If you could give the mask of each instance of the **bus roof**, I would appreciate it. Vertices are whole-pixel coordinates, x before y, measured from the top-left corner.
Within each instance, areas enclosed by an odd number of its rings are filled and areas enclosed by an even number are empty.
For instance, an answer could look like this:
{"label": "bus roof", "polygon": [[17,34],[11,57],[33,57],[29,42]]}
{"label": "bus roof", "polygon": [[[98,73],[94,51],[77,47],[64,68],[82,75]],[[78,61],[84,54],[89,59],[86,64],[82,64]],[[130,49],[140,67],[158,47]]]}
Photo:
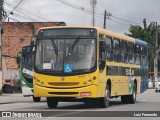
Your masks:
{"label": "bus roof", "polygon": [[38,30],[42,30],[56,28],[93,28],[97,29],[99,33],[107,35],[110,37],[114,37],[119,39],[126,40],[130,42],[133,42],[138,43],[142,45],[147,45],[147,43],[142,40],[136,39],[125,35],[110,31],[111,30],[104,29],[99,27],[85,26],[53,26],[49,27],[43,27]]}
{"label": "bus roof", "polygon": [[136,39],[137,38],[134,39],[136,44],[137,43],[140,45],[147,46],[148,43],[142,40]]}

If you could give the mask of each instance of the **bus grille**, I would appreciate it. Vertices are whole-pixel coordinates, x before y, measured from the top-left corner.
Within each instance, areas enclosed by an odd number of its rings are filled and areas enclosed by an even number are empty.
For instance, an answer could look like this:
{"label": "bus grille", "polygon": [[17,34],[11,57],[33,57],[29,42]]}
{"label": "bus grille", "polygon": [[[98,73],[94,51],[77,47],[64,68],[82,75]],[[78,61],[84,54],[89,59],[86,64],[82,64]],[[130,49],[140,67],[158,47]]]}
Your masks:
{"label": "bus grille", "polygon": [[54,86],[75,86],[79,84],[79,82],[50,82],[47,84]]}

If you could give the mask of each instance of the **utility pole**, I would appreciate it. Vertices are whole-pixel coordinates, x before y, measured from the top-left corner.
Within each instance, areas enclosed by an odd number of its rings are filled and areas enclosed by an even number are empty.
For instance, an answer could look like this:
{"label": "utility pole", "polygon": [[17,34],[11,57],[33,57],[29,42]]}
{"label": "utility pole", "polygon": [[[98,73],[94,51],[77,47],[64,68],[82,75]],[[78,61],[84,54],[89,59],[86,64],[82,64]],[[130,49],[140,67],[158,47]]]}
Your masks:
{"label": "utility pole", "polygon": [[157,82],[158,76],[158,51],[159,53],[158,46],[158,29],[157,22],[155,23],[156,25],[156,32],[155,45],[155,53],[154,66],[154,81],[155,79],[154,84],[156,80]]}
{"label": "utility pole", "polygon": [[97,0],[90,0],[90,3],[92,7],[92,26],[95,26],[95,10],[97,2]]}
{"label": "utility pole", "polygon": [[106,29],[106,14],[107,16],[106,11],[105,9],[104,18],[104,27],[102,28]]}
{"label": "utility pole", "polygon": [[1,37],[2,33],[2,21],[3,15],[2,17],[3,13],[3,0],[0,0],[0,95],[2,92],[2,35]]}

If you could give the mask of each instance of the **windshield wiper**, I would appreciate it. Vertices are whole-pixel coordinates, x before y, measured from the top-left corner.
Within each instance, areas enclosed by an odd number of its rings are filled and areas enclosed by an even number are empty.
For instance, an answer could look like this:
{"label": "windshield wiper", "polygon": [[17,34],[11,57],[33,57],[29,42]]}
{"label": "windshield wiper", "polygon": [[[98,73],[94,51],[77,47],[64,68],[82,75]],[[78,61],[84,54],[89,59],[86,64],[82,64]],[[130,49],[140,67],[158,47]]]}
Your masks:
{"label": "windshield wiper", "polygon": [[70,48],[69,49],[69,54],[70,56],[72,52],[79,41],[80,39],[80,37],[77,37],[74,41]]}
{"label": "windshield wiper", "polygon": [[55,54],[58,55],[58,45],[57,47],[54,39],[51,39],[52,45],[54,49]]}

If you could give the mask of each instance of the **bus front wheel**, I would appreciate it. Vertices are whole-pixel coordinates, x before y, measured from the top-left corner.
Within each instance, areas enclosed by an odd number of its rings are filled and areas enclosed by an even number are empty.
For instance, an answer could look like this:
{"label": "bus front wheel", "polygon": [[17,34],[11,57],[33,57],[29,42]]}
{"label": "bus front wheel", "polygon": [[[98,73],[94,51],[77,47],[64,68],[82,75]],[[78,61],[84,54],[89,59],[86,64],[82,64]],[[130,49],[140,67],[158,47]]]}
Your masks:
{"label": "bus front wheel", "polygon": [[101,108],[107,108],[109,105],[110,91],[110,89],[108,85],[107,84],[105,92],[105,96],[103,98],[99,98],[98,103]]}
{"label": "bus front wheel", "polygon": [[58,102],[55,98],[49,97],[47,99],[47,104],[49,108],[57,108]]}
{"label": "bus front wheel", "polygon": [[37,97],[31,96],[33,97],[33,101],[36,102],[40,102],[41,98],[42,97]]}

